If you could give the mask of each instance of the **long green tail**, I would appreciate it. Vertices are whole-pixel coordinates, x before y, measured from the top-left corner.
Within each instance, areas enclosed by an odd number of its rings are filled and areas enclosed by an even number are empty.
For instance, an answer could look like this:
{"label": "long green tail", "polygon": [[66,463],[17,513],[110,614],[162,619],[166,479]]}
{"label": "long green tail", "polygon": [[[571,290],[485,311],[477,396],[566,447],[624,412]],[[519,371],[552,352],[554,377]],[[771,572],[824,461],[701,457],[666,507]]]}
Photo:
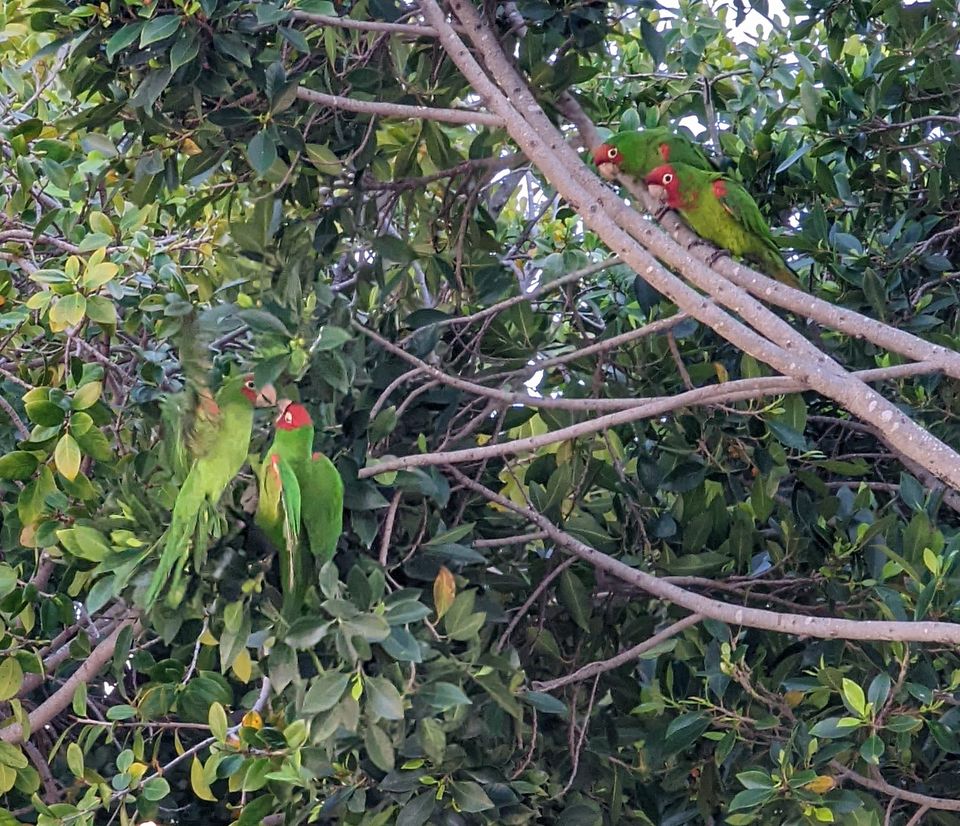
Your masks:
{"label": "long green tail", "polygon": [[758,262],[766,273],[779,282],[798,290],[803,288],[798,276],[788,265],[780,252],[772,249],[765,249],[762,256],[757,256]]}
{"label": "long green tail", "polygon": [[168,529],[162,553],[156,570],[144,598],[144,606],[147,611],[153,607],[161,591],[175,568],[182,569],[189,554],[190,543],[196,530],[198,516],[202,502],[202,497],[196,489],[198,476],[194,471],[187,476],[175,502],[170,525]]}

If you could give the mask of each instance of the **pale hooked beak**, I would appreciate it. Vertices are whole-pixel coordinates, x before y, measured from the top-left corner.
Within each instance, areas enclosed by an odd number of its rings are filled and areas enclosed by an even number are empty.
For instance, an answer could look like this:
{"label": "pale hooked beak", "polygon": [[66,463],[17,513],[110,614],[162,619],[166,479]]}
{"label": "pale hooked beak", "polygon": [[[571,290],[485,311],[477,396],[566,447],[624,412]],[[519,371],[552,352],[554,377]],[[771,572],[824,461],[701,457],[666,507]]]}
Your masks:
{"label": "pale hooked beak", "polygon": [[648,184],[648,192],[656,199],[660,201],[665,201],[667,197],[667,193],[665,188],[656,184]]}
{"label": "pale hooked beak", "polygon": [[281,399],[275,403],[278,409],[278,415],[282,415],[285,411],[288,406],[293,403],[291,399]]}
{"label": "pale hooked beak", "polygon": [[601,163],[597,168],[599,173],[604,179],[613,180],[616,176],[618,168],[616,164],[612,163]]}
{"label": "pale hooked beak", "polygon": [[277,401],[276,391],[272,384],[267,384],[258,391],[254,406],[261,408],[266,407],[272,407],[276,405]]}

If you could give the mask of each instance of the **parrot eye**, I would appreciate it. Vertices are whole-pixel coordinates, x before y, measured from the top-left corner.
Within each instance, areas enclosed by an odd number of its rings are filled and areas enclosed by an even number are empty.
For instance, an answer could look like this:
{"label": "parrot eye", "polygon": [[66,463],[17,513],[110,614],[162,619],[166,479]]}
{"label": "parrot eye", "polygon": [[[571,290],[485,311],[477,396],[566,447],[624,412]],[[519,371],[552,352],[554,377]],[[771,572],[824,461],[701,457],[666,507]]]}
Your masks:
{"label": "parrot eye", "polygon": [[663,175],[662,180],[664,184],[669,184],[673,181],[674,177],[672,173],[667,173]]}
{"label": "parrot eye", "polygon": [[284,414],[284,421],[288,424],[292,423],[293,419],[292,414],[288,412]]}
{"label": "parrot eye", "polygon": [[247,380],[245,383],[245,387],[249,389],[255,389],[255,384],[254,380]]}
{"label": "parrot eye", "polygon": [[611,147],[608,151],[607,155],[610,160],[614,160],[619,154],[619,150],[615,147]]}

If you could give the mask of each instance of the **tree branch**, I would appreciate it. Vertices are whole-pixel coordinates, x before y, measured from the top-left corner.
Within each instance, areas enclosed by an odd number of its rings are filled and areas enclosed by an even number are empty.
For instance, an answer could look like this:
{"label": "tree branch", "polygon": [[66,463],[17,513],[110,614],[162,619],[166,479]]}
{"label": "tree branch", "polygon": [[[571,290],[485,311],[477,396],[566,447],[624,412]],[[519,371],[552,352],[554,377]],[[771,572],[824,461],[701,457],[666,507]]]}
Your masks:
{"label": "tree branch", "polygon": [[547,681],[535,681],[531,684],[533,689],[537,691],[548,692],[572,683],[580,682],[595,676],[615,669],[638,658],[684,630],[701,622],[705,617],[701,614],[694,613],[672,624],[640,643],[607,660],[597,661],[584,666],[572,673],[556,679]]}
{"label": "tree branch", "polygon": [[[475,7],[464,0],[451,0],[450,4],[479,50],[488,69],[511,96],[510,100],[490,79],[447,21],[436,0],[421,0],[420,7],[427,22],[435,27],[447,53],[488,106],[502,118],[509,133],[528,157],[536,157],[539,169],[606,244],[657,290],[747,353],[843,405],[860,418],[879,426],[890,439],[896,439],[897,448],[960,491],[960,455],[907,417],[898,407],[848,374],[843,369],[745,291],[699,261],[619,199],[614,198],[562,139],[499,47],[495,36],[480,18]],[[653,258],[652,252],[771,339],[764,338],[677,279]]]}
{"label": "tree branch", "polygon": [[[135,636],[142,630],[138,619],[124,621],[105,639],[98,645],[93,650],[72,675],[64,681],[63,685],[28,715],[31,734],[48,723],[72,702],[74,692],[79,685],[90,681],[96,676],[113,655],[119,636],[125,628],[132,627]],[[0,740],[11,743],[19,742],[24,739],[22,727],[18,722],[0,730]]]}
{"label": "tree branch", "polygon": [[328,108],[385,117],[413,120],[430,120],[463,125],[469,124],[496,127],[502,127],[503,123],[501,118],[493,114],[460,109],[450,109],[361,100],[323,93],[300,86],[297,91],[297,98]]}
{"label": "tree branch", "polygon": [[539,512],[519,505],[470,478],[454,467],[448,467],[447,471],[461,484],[492,502],[521,516],[545,532],[558,545],[596,568],[628,583],[659,599],[736,627],[747,627],[803,637],[871,641],[889,641],[960,644],[960,624],[941,622],[918,622],[863,620],[811,616],[732,605],[689,592],[600,552],[560,529]]}
{"label": "tree branch", "polygon": [[[799,382],[774,377],[734,381],[702,387],[670,396],[637,400],[568,400],[585,403],[577,409],[603,408],[605,401],[625,409],[540,435],[522,438],[503,443],[451,451],[440,451],[394,458],[368,465],[359,471],[359,478],[367,478],[391,471],[420,467],[473,462],[533,451],[542,447],[596,433],[614,427],[657,416],[691,405],[724,404],[756,398],[763,395],[776,395],[806,390]],[[556,405],[550,400],[496,390],[453,378],[437,370],[445,383],[511,404],[568,409],[574,405]],[[872,371],[863,371],[853,375],[872,381]],[[887,379],[886,371],[894,368],[878,368]]]}
{"label": "tree branch", "polygon": [[933,797],[899,788],[887,782],[881,778],[871,778],[860,774],[848,768],[834,759],[830,765],[843,777],[848,779],[862,787],[885,794],[891,797],[915,803],[919,805],[939,810],[960,812],[960,800],[956,800]]}

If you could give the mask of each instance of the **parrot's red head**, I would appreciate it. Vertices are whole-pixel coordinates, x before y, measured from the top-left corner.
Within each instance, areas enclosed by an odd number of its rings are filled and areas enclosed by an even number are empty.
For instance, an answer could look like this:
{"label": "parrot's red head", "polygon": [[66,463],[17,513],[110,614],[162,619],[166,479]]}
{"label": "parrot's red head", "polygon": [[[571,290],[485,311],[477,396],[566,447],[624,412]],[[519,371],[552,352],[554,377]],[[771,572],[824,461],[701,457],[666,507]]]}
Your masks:
{"label": "parrot's red head", "polygon": [[605,178],[610,179],[614,177],[623,160],[623,156],[621,151],[617,147],[610,144],[604,143],[595,150],[593,157],[594,162],[597,167],[600,174]]}
{"label": "parrot's red head", "polygon": [[651,171],[645,178],[645,182],[652,195],[660,200],[665,201],[670,208],[675,209],[681,207],[680,182],[672,165],[665,164]]}
{"label": "parrot's red head", "polygon": [[289,402],[284,406],[276,420],[276,427],[280,430],[295,430],[303,427],[313,425],[312,420],[306,408],[301,404],[294,402]]}
{"label": "parrot's red head", "polygon": [[266,385],[257,392],[254,376],[252,373],[244,376],[243,383],[241,390],[242,394],[256,407],[263,407],[274,406],[276,403],[276,395],[275,390],[271,384]]}

